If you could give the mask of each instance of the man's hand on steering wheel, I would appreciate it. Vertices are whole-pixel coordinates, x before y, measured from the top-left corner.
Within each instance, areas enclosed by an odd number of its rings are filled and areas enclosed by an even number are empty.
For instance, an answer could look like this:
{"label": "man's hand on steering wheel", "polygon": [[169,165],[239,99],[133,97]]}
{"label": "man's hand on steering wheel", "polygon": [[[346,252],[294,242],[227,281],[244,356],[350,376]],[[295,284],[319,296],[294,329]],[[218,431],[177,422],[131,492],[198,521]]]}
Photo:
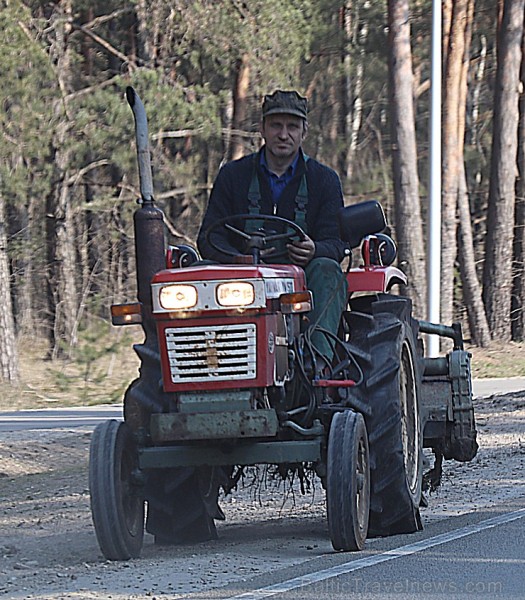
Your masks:
{"label": "man's hand on steering wheel", "polygon": [[291,262],[299,266],[303,267],[307,265],[313,257],[315,252],[315,242],[310,237],[306,235],[304,240],[295,240],[286,245]]}

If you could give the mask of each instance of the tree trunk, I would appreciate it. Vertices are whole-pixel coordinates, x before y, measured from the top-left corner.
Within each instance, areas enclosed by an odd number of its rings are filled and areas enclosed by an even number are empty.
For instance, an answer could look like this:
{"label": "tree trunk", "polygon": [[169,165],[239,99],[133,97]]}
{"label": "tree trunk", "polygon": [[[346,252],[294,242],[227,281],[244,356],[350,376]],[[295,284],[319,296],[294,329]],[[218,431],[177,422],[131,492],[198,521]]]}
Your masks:
{"label": "tree trunk", "polygon": [[247,111],[248,92],[250,81],[250,61],[248,53],[244,53],[238,62],[237,66],[233,96],[232,136],[231,141],[231,159],[235,160],[242,157],[247,152],[242,137],[239,133],[244,127]]}
{"label": "tree trunk", "polygon": [[[38,263],[35,266],[34,253],[31,249],[41,245],[41,237],[39,231],[37,234],[37,223],[42,221],[40,214],[36,212],[38,202],[33,195],[32,185],[28,189],[27,199],[20,212],[20,227],[23,246],[25,250],[17,253],[13,260],[13,269],[17,274],[15,297],[16,301],[15,310],[17,317],[17,326],[19,335],[26,335],[37,336],[41,335],[41,321],[35,316],[41,313],[42,289],[42,273]],[[28,173],[31,173],[30,166],[28,166]]]}
{"label": "tree trunk", "polygon": [[335,170],[339,172],[341,167],[340,158],[340,154],[338,151],[340,139],[344,131],[344,127],[342,119],[344,110],[341,95],[339,71],[340,67],[339,60],[339,56],[330,57],[328,68],[328,88],[327,93],[328,97],[327,108],[327,116],[328,120],[326,128],[327,136],[327,144],[325,152],[321,157],[322,160]]}
{"label": "tree trunk", "polygon": [[453,0],[443,0],[442,3],[442,64],[446,65],[448,55],[450,35],[452,26],[452,22]]}
{"label": "tree trunk", "polygon": [[[348,144],[343,154],[341,171],[344,175],[344,187],[350,189],[353,173],[353,165],[357,150],[357,146],[362,119],[363,109],[363,101],[362,97],[363,89],[365,52],[364,47],[368,32],[368,25],[359,21],[354,25],[352,21],[352,12],[353,4],[351,0],[346,1],[343,11],[343,21],[345,44],[343,61],[344,75],[344,122],[344,138]],[[354,74],[352,76],[352,56],[351,52],[353,45],[359,49],[356,55]],[[358,16],[356,7],[356,19]]]}
{"label": "tree trunk", "polygon": [[461,72],[458,120],[459,139],[461,146],[458,179],[458,244],[459,250],[458,254],[463,296],[463,300],[466,307],[470,334],[472,342],[479,346],[488,346],[491,340],[488,324],[482,299],[482,289],[477,274],[469,196],[464,159],[463,161],[468,85],[468,76],[470,60],[470,46],[471,42],[475,0],[468,0],[465,34],[465,49],[462,64]]}
{"label": "tree trunk", "polygon": [[68,112],[66,95],[72,91],[72,57],[68,38],[71,31],[72,9],[71,0],[64,0],[57,5],[54,21],[56,43],[54,48],[57,74],[62,97],[55,106],[55,115],[57,122],[52,140],[53,172],[52,186],[46,201],[46,234],[48,269],[48,299],[50,356],[55,358],[61,355],[69,355],[70,348],[76,343],[75,335],[77,312],[77,298],[75,262],[75,233],[70,185],[71,144],[69,138],[71,130],[71,121]]}
{"label": "tree trunk", "polygon": [[17,383],[19,379],[18,359],[14,319],[12,305],[12,299],[10,281],[9,263],[7,249],[7,241],[5,201],[2,192],[2,185],[0,181],[0,305],[2,308],[0,311],[0,375],[3,380],[12,383]]}
{"label": "tree trunk", "polygon": [[477,65],[475,72],[475,76],[471,91],[472,104],[470,128],[469,129],[470,144],[478,149],[479,141],[479,132],[481,127],[480,118],[480,104],[481,90],[484,80],[485,69],[487,60],[487,39],[485,35],[480,35],[480,44],[479,55]]}
{"label": "tree trunk", "polygon": [[463,162],[460,166],[458,202],[459,226],[458,236],[459,248],[459,262],[462,284],[463,297],[467,312],[471,341],[478,346],[485,347],[490,344],[491,338],[482,298],[482,290],[477,274],[472,231],[469,199],[464,165]]}
{"label": "tree trunk", "polygon": [[525,93],[523,92],[525,84],[525,35],[522,40],[522,54],[520,74],[521,84],[521,93],[519,103],[518,155],[517,162],[519,176],[516,183],[515,218],[513,256],[513,286],[511,312],[512,339],[516,341],[523,341],[525,337],[525,219]]}
{"label": "tree trunk", "polygon": [[138,50],[135,54],[146,63],[151,63],[155,52],[155,46],[153,42],[153,36],[148,23],[148,15],[151,15],[152,7],[148,5],[152,4],[144,0],[139,0],[136,4],[136,12],[137,20],[136,29]]}
{"label": "tree trunk", "polygon": [[410,26],[408,0],[388,0],[389,41],[390,53],[389,74],[391,101],[390,106],[392,139],[393,171],[395,202],[395,219],[396,233],[399,249],[399,262],[408,277],[408,285],[405,291],[413,302],[415,315],[420,318],[426,317],[426,270],[419,191],[413,98],[413,79],[410,40]]}
{"label": "tree trunk", "polygon": [[[52,318],[52,327],[50,331],[50,351],[53,358],[69,354],[70,349],[76,342],[75,336],[77,308],[77,299],[75,261],[75,231],[68,180],[69,176],[69,152],[56,151],[55,156],[55,172],[58,177],[48,198],[47,224],[48,228],[47,242],[48,246],[49,282],[49,308]],[[60,126],[55,144],[64,139]],[[67,128],[65,122],[62,127]]]}
{"label": "tree trunk", "polygon": [[[353,24],[352,14],[353,4],[353,0],[346,0],[343,5],[342,9],[342,21],[343,37],[342,60],[343,75],[342,82],[342,90],[344,118],[344,126],[345,140],[348,144],[349,134],[351,130],[353,97],[352,74],[352,58]],[[342,180],[344,190],[351,184],[352,168],[352,152],[350,146],[346,150],[344,147],[341,159],[341,172],[346,175]]]}
{"label": "tree trunk", "polygon": [[451,323],[453,319],[453,305],[455,281],[455,265],[457,254],[457,205],[460,165],[463,161],[463,151],[464,129],[460,129],[460,106],[464,95],[461,90],[462,76],[462,67],[465,56],[465,43],[467,23],[467,10],[468,0],[456,0],[453,7],[445,76],[445,94],[443,128],[442,189],[442,226],[441,230],[442,244],[441,269],[441,320],[445,323]]}
{"label": "tree trunk", "polygon": [[517,149],[519,84],[525,0],[505,0],[503,10],[501,25],[498,35],[498,55],[494,104],[494,114],[490,185],[488,203],[487,232],[483,278],[484,289],[483,296],[492,337],[504,343],[511,340],[511,331],[512,245],[508,240],[514,229],[514,213]]}

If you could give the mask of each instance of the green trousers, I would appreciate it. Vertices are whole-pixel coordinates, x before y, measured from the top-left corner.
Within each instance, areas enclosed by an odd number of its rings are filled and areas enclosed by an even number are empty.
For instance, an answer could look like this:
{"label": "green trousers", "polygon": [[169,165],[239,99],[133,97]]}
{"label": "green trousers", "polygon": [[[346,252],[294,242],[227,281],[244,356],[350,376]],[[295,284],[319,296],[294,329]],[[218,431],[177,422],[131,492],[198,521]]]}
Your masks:
{"label": "green trousers", "polygon": [[[340,266],[335,260],[327,258],[314,258],[305,268],[307,288],[312,292],[314,305],[313,309],[307,315],[311,327],[325,329],[336,336],[340,320],[347,303],[347,282]],[[329,338],[321,332],[314,329],[311,340],[316,349],[330,362],[333,357],[334,347]]]}

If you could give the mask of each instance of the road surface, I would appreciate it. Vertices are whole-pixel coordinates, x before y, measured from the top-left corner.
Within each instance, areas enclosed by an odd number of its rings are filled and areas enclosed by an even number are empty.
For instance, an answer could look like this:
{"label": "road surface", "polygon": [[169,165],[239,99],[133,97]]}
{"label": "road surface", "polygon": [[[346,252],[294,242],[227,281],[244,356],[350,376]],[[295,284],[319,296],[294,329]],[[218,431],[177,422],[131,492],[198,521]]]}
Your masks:
{"label": "road surface", "polygon": [[368,541],[364,551],[357,554],[331,554],[244,584],[228,586],[228,590],[216,590],[199,595],[199,600],[220,598],[224,600],[262,600],[269,597],[278,600],[345,600],[349,597],[400,600],[436,597],[457,598],[525,598],[525,552],[525,497],[514,503],[434,523],[419,534]]}
{"label": "road surface", "polygon": [[74,408],[60,408],[33,410],[24,410],[8,412],[0,412],[0,433],[8,431],[21,431],[35,429],[52,429],[82,427],[95,427],[99,422],[114,418],[122,420],[122,404],[116,405],[99,405],[90,407]]}

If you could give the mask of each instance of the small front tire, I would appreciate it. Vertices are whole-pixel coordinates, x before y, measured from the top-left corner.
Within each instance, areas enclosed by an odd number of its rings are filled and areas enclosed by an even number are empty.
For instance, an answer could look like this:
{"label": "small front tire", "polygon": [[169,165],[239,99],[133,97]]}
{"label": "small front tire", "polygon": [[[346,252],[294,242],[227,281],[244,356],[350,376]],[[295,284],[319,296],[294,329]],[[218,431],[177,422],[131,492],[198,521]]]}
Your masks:
{"label": "small front tire", "polygon": [[370,503],[370,483],[368,437],[364,420],[361,414],[349,410],[333,415],[329,434],[327,460],[327,511],[330,537],[335,550],[354,551],[363,549],[367,537]]}
{"label": "small front tire", "polygon": [[145,510],[143,493],[138,474],[138,455],[135,441],[130,429],[124,422],[109,420],[98,425],[93,432],[90,448],[89,479],[91,510],[97,538],[101,551],[108,560],[126,560],[140,556],[143,543]]}

